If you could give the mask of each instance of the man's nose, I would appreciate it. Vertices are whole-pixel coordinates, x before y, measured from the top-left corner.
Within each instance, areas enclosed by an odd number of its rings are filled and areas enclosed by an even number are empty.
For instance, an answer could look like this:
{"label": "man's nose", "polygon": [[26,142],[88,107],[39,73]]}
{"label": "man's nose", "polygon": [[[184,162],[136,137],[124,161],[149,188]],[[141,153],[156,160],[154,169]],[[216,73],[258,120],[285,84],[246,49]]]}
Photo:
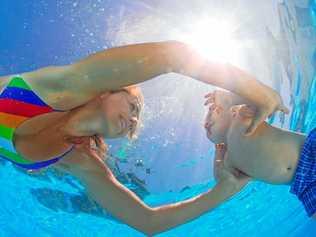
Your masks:
{"label": "man's nose", "polygon": [[209,121],[205,121],[204,124],[204,128],[208,129],[207,128],[209,127],[210,123]]}

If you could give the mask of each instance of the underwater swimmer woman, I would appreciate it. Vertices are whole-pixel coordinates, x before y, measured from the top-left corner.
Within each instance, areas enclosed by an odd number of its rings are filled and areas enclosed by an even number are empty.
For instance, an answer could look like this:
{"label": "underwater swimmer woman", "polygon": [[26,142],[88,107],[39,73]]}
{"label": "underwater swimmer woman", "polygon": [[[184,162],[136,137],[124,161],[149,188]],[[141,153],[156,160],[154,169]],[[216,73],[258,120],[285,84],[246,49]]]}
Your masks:
{"label": "underwater swimmer woman", "polygon": [[[3,116],[1,137],[6,140],[2,146],[1,156],[21,165],[36,163],[46,161],[53,162],[58,157],[71,149],[74,142],[82,137],[91,136],[98,134],[107,137],[123,137],[139,123],[136,115],[139,111],[128,111],[127,106],[133,107],[142,95],[139,91],[131,95],[121,90],[118,94],[112,92],[153,78],[159,75],[171,72],[179,73],[216,86],[224,88],[242,96],[258,106],[258,112],[249,129],[250,133],[268,116],[277,110],[286,111],[278,94],[273,90],[257,81],[247,73],[231,65],[211,62],[204,58],[186,44],[174,41],[147,43],[123,46],[102,51],[70,65],[42,68],[31,72],[23,73],[18,76],[7,76],[1,77],[2,95],[0,106],[0,110]],[[22,114],[23,107],[32,107],[36,112],[32,114]],[[37,98],[36,102],[26,100],[27,95],[32,99]],[[8,121],[17,119],[15,124],[9,124]],[[111,106],[109,102],[115,102],[117,106]],[[22,89],[21,98],[17,98]]]}

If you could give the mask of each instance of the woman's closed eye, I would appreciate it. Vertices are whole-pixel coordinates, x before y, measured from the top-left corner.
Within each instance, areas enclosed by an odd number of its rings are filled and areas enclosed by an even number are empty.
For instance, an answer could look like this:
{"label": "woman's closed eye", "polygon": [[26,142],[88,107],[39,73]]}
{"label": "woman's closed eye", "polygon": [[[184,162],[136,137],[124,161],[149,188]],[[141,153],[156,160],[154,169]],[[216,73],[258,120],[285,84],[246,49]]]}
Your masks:
{"label": "woman's closed eye", "polygon": [[137,112],[136,111],[137,109],[135,104],[131,102],[130,105],[130,109],[131,113]]}
{"label": "woman's closed eye", "polygon": [[137,117],[138,117],[139,113],[139,108],[136,104],[136,102],[130,102],[130,108],[131,114],[132,114]]}

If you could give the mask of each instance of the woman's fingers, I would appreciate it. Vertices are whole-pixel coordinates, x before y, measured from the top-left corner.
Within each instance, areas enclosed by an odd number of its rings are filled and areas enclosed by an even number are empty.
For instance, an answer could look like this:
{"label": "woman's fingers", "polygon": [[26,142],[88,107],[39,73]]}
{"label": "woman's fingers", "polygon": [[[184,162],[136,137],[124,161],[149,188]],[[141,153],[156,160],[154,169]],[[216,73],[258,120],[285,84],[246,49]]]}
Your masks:
{"label": "woman's fingers", "polygon": [[252,123],[248,129],[245,135],[247,136],[252,135],[259,125],[265,121],[265,119],[272,115],[275,112],[279,110],[280,111],[286,114],[290,113],[289,112],[289,109],[284,105],[282,101],[280,101],[278,105],[264,107],[258,109]]}
{"label": "woman's fingers", "polygon": [[279,110],[284,113],[287,114],[289,114],[289,110],[284,104],[280,104],[282,105],[279,105],[278,110]]}
{"label": "woman's fingers", "polygon": [[219,144],[216,144],[215,147],[215,158],[216,162],[220,162],[224,161],[224,159],[226,151],[226,145],[223,143]]}
{"label": "woman's fingers", "polygon": [[205,95],[206,103],[205,101],[204,105],[212,104],[210,103],[215,103],[215,92],[210,92],[212,93],[207,93],[209,94]]}
{"label": "woman's fingers", "polygon": [[208,98],[214,98],[215,100],[215,92],[211,92],[207,94],[203,97]]}
{"label": "woman's fingers", "polygon": [[268,111],[262,110],[259,109],[256,114],[254,118],[253,117],[252,122],[245,135],[248,136],[252,135],[260,124],[264,122],[265,120],[269,115]]}
{"label": "woman's fingers", "polygon": [[206,106],[212,103],[213,103],[213,101],[209,99],[207,99],[204,104]]}

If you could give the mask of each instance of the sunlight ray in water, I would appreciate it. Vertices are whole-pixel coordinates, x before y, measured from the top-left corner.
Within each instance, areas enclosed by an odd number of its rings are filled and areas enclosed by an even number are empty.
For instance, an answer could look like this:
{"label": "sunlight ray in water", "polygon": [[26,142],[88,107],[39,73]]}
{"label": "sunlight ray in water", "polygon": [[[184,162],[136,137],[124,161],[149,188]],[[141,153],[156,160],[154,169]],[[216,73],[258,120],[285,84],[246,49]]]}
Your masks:
{"label": "sunlight ray in water", "polygon": [[204,56],[211,60],[222,62],[227,62],[235,64],[240,60],[242,48],[242,42],[235,38],[234,34],[237,28],[231,21],[222,21],[214,19],[206,19],[201,20],[197,21],[189,26],[188,30],[184,31],[173,32],[172,37],[178,40],[183,41],[190,44],[200,52]]}

